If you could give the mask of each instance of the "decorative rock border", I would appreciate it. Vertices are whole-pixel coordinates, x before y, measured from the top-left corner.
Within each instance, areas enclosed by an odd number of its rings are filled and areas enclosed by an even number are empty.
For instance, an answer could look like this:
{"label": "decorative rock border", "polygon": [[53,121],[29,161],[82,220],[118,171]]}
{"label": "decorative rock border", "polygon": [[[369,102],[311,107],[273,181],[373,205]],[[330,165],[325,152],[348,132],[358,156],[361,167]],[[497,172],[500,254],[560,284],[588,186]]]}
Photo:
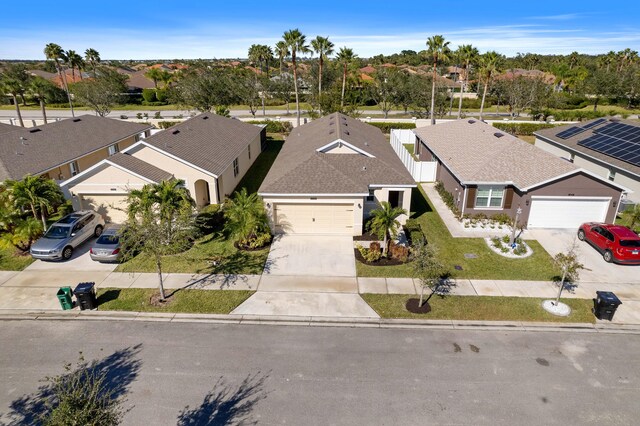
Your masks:
{"label": "decorative rock border", "polygon": [[523,241],[521,242],[526,248],[526,252],[521,255],[514,254],[512,248],[506,244],[501,240],[500,242],[502,247],[508,248],[508,252],[503,252],[500,248],[496,248],[493,244],[492,238],[484,238],[485,241],[490,249],[495,253],[504,257],[518,259],[526,258],[532,255],[533,251],[530,246]]}

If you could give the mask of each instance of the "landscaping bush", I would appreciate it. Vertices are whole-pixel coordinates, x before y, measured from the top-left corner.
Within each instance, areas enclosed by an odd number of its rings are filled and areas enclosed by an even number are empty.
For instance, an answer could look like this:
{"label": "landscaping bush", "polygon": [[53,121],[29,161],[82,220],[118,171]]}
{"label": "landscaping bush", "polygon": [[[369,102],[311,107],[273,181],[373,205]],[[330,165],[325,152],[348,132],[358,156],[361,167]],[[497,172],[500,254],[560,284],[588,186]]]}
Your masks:
{"label": "landscaping bush", "polygon": [[396,244],[395,242],[391,241],[389,247],[389,254],[391,258],[399,260],[403,262],[406,262],[409,256],[409,248],[403,245]]}
{"label": "landscaping bush", "polygon": [[164,102],[160,102],[154,101],[156,102],[143,101],[142,104],[144,106],[162,106],[166,104]]}
{"label": "landscaping bush", "polygon": [[[151,103],[156,101],[157,100],[156,95],[156,91],[155,89],[151,89],[145,88],[142,92],[142,96],[144,100],[145,101]],[[144,106],[144,101],[143,104]]]}
{"label": "landscaping bush", "polygon": [[378,261],[381,257],[382,252],[381,252],[379,243],[377,243],[378,249],[375,249],[375,245],[372,249],[373,244],[372,242],[369,249],[368,249],[358,244],[356,247],[359,252],[362,256],[365,261],[369,263],[373,263]]}
{"label": "landscaping bush", "polygon": [[377,122],[369,122],[369,124],[382,130],[382,132],[387,134],[390,133],[391,129],[416,129],[416,123],[392,122],[383,122],[385,123]]}
{"label": "landscaping bush", "polygon": [[156,119],[161,119],[163,118],[160,111],[156,111],[153,118]]}
{"label": "landscaping bush", "polygon": [[508,214],[504,213],[500,213],[492,216],[491,219],[499,223],[499,224],[508,225],[512,223],[512,219]]}
{"label": "landscaping bush", "polygon": [[157,101],[165,103],[167,102],[168,96],[166,89],[158,89],[155,94]]}
{"label": "landscaping bush", "polygon": [[452,212],[455,216],[459,216],[460,212],[458,208],[455,204],[455,201],[453,195],[447,191],[444,187],[443,183],[440,181],[435,182],[435,188],[438,193],[443,201]]}
{"label": "landscaping bush", "polygon": [[279,122],[281,121],[265,120],[251,120],[246,123],[262,125],[260,124],[266,125],[266,129],[267,133],[289,133],[292,129],[292,125],[289,121],[285,121]]}
{"label": "landscaping bush", "polygon": [[494,122],[493,126],[503,131],[513,135],[524,135],[528,136],[533,135],[533,132],[544,129],[556,127],[556,125],[547,123],[522,123],[500,122]]}
{"label": "landscaping bush", "polygon": [[426,242],[426,238],[419,223],[416,219],[407,219],[404,228],[407,238],[411,244],[417,243],[419,241]]}
{"label": "landscaping bush", "polygon": [[195,226],[199,237],[207,235],[222,229],[222,225],[224,221],[223,212],[219,204],[212,204],[202,208],[195,218]]}
{"label": "landscaping bush", "polygon": [[266,232],[257,235],[252,239],[249,240],[248,245],[250,249],[258,249],[264,247],[270,243],[272,238],[271,234]]}
{"label": "landscaping bush", "polygon": [[157,126],[162,129],[166,129],[171,127],[181,122],[177,121],[161,121],[157,123]]}
{"label": "landscaping bush", "polygon": [[607,115],[606,113],[601,111],[585,110],[549,110],[550,113],[556,121],[583,121],[603,117]]}

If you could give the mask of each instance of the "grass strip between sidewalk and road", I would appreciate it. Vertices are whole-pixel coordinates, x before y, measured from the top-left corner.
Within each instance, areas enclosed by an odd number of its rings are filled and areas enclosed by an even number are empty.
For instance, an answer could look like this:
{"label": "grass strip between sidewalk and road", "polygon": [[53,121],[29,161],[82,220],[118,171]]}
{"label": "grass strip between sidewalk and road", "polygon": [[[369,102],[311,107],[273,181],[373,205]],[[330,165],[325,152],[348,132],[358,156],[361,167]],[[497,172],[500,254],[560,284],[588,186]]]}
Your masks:
{"label": "grass strip between sidewalk and road", "polygon": [[583,323],[595,323],[595,318],[591,310],[594,301],[586,299],[562,299],[562,302],[571,307],[572,313],[566,317],[555,316],[545,311],[541,305],[544,299],[536,298],[508,297],[473,296],[448,296],[442,297],[435,294],[429,301],[431,312],[424,314],[415,314],[406,310],[405,305],[408,299],[418,297],[414,295],[390,294],[361,294],[362,298],[383,318],[423,319],[428,320],[464,320],[497,321],[550,322]]}
{"label": "grass strip between sidewalk and road", "polygon": [[105,288],[97,290],[98,310],[112,311],[154,312],[179,313],[220,314],[228,314],[252,295],[255,291],[243,290],[231,290],[165,289],[168,302],[163,306],[155,306],[150,303],[152,296],[158,293],[158,289],[149,289],[131,288],[127,289],[109,288]]}

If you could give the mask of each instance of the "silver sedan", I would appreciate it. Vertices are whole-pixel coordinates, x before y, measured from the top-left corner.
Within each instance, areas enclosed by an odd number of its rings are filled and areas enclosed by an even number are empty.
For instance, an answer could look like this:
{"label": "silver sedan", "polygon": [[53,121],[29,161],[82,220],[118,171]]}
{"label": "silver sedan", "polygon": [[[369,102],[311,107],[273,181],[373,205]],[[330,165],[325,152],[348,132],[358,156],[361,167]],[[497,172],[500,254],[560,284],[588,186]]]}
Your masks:
{"label": "silver sedan", "polygon": [[119,233],[120,227],[118,226],[111,226],[104,230],[102,234],[90,249],[90,256],[92,260],[100,262],[118,262],[122,256],[120,252],[121,248]]}

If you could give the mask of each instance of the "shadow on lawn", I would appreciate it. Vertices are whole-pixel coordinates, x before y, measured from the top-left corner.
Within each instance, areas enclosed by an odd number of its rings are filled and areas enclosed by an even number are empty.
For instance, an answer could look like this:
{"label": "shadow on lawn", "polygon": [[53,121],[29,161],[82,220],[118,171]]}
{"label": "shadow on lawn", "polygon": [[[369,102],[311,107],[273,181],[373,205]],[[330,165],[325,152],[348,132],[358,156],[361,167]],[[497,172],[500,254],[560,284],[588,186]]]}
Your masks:
{"label": "shadow on lawn", "polygon": [[[111,392],[112,398],[116,399],[125,395],[128,391],[130,385],[137,377],[142,364],[139,355],[143,345],[139,344],[134,346],[119,350],[100,360],[94,360],[85,367],[98,377],[104,374],[105,379],[103,383],[104,389]],[[7,425],[40,424],[42,418],[50,409],[55,404],[52,385],[48,383],[40,386],[36,392],[21,397],[11,402],[10,407],[11,411],[7,415],[10,420]],[[67,374],[77,374],[79,370],[75,370]]]}
{"label": "shadow on lawn", "polygon": [[413,211],[410,218],[417,218],[426,213],[433,212],[432,208],[428,202],[425,196],[419,188],[415,188],[412,190],[411,201],[411,208]]}
{"label": "shadow on lawn", "polygon": [[237,388],[225,383],[221,376],[212,389],[205,397],[200,406],[191,409],[188,405],[178,414],[177,426],[206,426],[234,424],[251,425],[257,424],[257,420],[252,420],[249,416],[255,404],[266,397],[266,393],[263,389],[264,383],[268,376],[259,373],[248,375]]}

